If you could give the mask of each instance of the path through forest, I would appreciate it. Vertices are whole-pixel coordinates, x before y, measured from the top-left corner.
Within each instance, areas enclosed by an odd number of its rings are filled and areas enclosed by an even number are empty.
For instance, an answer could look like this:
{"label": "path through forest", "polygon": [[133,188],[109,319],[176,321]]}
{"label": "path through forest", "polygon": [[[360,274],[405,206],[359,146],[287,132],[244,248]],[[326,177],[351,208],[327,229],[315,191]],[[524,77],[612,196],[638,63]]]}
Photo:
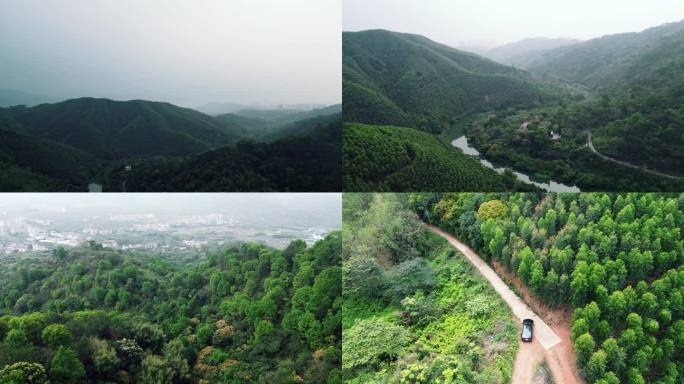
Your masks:
{"label": "path through forest", "polygon": [[[516,357],[513,373],[512,384],[532,384],[537,367],[545,358],[556,384],[579,384],[583,382],[575,366],[575,358],[570,335],[570,321],[573,314],[566,308],[552,309],[545,306],[534,297],[526,286],[515,277],[505,271],[503,267],[494,263],[494,270],[470,248],[451,235],[436,227],[428,225],[431,230],[444,238],[470,260],[482,275],[491,283],[493,287],[510,307],[517,318],[521,321],[525,318],[531,318],[535,321],[534,334],[535,341],[531,343],[520,343],[519,351]],[[501,275],[514,286],[522,299],[503,281]]]}
{"label": "path through forest", "polygon": [[592,139],[591,133],[589,131],[587,145],[592,152],[597,155],[603,159],[631,168],[640,170],[657,176],[670,178],[677,180],[684,180],[684,177],[675,176],[660,172],[652,170],[642,166],[638,166],[634,164],[628,162],[615,159],[602,154],[596,150],[593,144]]}

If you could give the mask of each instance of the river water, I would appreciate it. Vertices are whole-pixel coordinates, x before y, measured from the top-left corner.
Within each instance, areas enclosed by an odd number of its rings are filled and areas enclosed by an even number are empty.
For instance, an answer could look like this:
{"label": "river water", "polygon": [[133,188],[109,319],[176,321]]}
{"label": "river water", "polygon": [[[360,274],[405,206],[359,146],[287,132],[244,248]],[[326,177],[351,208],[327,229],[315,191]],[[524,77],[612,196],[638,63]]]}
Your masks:
{"label": "river water", "polygon": [[[527,175],[516,171],[513,171],[517,179],[528,184],[532,184],[548,192],[581,192],[577,186],[569,186],[552,180],[547,183],[542,183],[534,181]],[[475,148],[469,145],[468,139],[464,136],[461,136],[451,142],[453,146],[460,149],[465,154],[477,157],[481,164],[495,171],[500,174],[504,174],[505,168],[497,167],[492,163],[481,157],[479,151]]]}

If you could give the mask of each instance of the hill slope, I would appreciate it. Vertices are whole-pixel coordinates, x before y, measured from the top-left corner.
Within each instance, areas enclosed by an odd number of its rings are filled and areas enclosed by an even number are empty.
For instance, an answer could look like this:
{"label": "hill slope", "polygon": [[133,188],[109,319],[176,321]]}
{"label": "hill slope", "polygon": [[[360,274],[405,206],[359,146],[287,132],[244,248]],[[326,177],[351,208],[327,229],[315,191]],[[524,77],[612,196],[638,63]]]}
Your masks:
{"label": "hill slope", "polygon": [[343,187],[345,191],[480,191],[500,191],[516,189],[529,190],[528,186],[518,184],[514,177],[503,176],[482,165],[475,159],[462,153],[440,137],[413,129],[387,126],[373,126],[358,124],[346,124],[343,131]]}
{"label": "hill slope", "polygon": [[241,111],[234,113],[220,115],[215,118],[224,124],[231,124],[234,126],[233,131],[246,139],[262,142],[270,142],[288,136],[305,133],[311,131],[311,127],[319,124],[333,121],[339,118],[342,111],[341,103],[327,107],[315,109],[310,111],[271,110],[259,111]]}
{"label": "hill slope", "polygon": [[[341,355],[341,302],[340,233],[334,232],[310,247],[300,239],[283,250],[250,243],[217,251],[185,251],[177,250],[135,252],[110,249],[93,242],[68,250],[57,248],[51,255],[47,252],[9,256],[0,260],[0,347],[0,383],[48,383],[37,375],[31,381],[20,374],[28,367],[40,367],[53,383],[135,382],[176,383],[342,383],[338,378]],[[61,355],[66,355],[69,350],[68,370]]]}
{"label": "hill slope", "polygon": [[598,91],[607,90],[613,91],[627,89],[636,85],[641,85],[650,87],[667,85],[672,76],[680,76],[684,70],[684,20],[648,29],[638,33],[626,33],[606,36],[581,43],[552,50],[545,53],[525,67],[531,71],[564,79],[591,87]]}
{"label": "hill slope", "polygon": [[483,55],[497,62],[515,66],[519,68],[526,68],[528,58],[543,54],[543,52],[561,47],[575,44],[581,42],[581,40],[565,38],[531,38],[508,44],[503,45],[489,50],[483,53]]}
{"label": "hill slope", "polygon": [[[581,84],[593,90],[597,97],[587,103],[573,104],[556,111],[547,109],[533,118],[546,115],[551,119],[542,118],[543,122],[557,132],[579,137],[591,131],[594,145],[599,152],[609,157],[651,170],[681,177],[684,166],[684,77],[684,21],[647,29],[639,33],[627,33],[607,36],[543,53],[529,68],[540,75],[550,76]],[[515,139],[518,122],[509,131],[509,137]],[[515,147],[510,139],[503,147]],[[584,145],[588,142],[585,137],[578,145]],[[673,187],[665,187],[669,190],[678,190]]]}
{"label": "hill slope", "polygon": [[189,192],[204,191],[220,192],[225,191],[330,191],[340,191],[341,157],[341,124],[339,119],[335,122],[316,126],[311,133],[300,136],[292,136],[268,143],[241,142],[234,146],[224,148],[184,159],[170,158],[149,159],[135,164],[132,172],[128,174],[120,167],[110,172],[106,190],[120,190],[121,180],[127,180],[127,191],[185,191]]}
{"label": "hill slope", "polygon": [[14,119],[24,132],[75,147],[101,158],[111,159],[132,156],[167,155],[184,155],[201,152],[234,142],[236,138],[231,132],[231,127],[223,125],[211,117],[190,109],[182,108],[166,103],[137,100],[124,102],[105,99],[81,98],[54,104],[45,104],[30,108],[12,108],[4,113]]}
{"label": "hill slope", "polygon": [[441,45],[421,36],[380,30],[343,33],[343,83],[344,115],[346,121],[416,127],[437,133],[447,125],[452,118],[473,110],[500,108],[512,106],[529,106],[541,104],[552,98],[551,93],[532,80],[528,73],[496,63],[480,56]]}
{"label": "hill slope", "polygon": [[[101,161],[89,154],[78,149],[51,141],[37,138],[12,131],[0,129],[0,160],[3,164],[0,168],[14,170],[0,177],[0,191],[40,190],[51,190],[56,189],[74,191],[83,190],[91,174],[91,170],[97,167]],[[40,187],[34,184],[34,180],[39,182]],[[19,167],[28,173],[19,172]],[[53,181],[46,181],[47,177]]]}

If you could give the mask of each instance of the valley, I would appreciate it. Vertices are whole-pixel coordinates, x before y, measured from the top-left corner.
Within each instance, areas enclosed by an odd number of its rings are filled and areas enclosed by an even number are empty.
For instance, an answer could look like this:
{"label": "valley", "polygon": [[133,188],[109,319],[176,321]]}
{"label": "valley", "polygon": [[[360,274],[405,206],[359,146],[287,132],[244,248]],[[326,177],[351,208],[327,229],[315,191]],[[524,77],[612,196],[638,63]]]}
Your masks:
{"label": "valley", "polygon": [[[458,50],[417,35],[378,30],[343,33],[343,78],[344,100],[343,117],[345,122],[406,127],[444,137],[450,141],[460,139],[458,152],[465,150],[462,135],[479,154],[481,165],[465,164],[469,172],[489,173],[484,168],[497,168],[500,174],[507,168],[524,183],[551,191],[621,191],[676,191],[684,188],[681,171],[684,167],[684,118],[681,111],[684,67],[684,21],[650,28],[641,32],[610,35],[588,40],[528,40],[482,54],[509,64],[505,66],[480,55]],[[451,190],[475,190],[466,179]],[[395,191],[414,190],[409,180],[397,185]],[[591,135],[595,151],[586,145]],[[371,166],[358,164],[357,169]],[[356,157],[355,152],[344,157]]]}
{"label": "valley", "polygon": [[115,101],[107,99],[82,98],[51,104],[41,104],[33,107],[17,106],[0,109],[0,191],[87,191],[90,183],[101,185],[105,192],[166,191],[257,191],[284,190],[331,191],[339,189],[340,105],[306,111],[248,111],[212,116],[171,104],[139,100],[129,101]]}

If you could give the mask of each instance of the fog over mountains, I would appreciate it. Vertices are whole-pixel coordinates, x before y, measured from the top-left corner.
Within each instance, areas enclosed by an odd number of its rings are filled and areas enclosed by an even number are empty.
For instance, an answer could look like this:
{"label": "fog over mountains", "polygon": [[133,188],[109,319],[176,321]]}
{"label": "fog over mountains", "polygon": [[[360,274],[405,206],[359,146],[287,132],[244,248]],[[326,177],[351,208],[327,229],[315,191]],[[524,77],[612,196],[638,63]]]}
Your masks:
{"label": "fog over mountains", "polygon": [[0,83],[3,88],[14,90],[10,96],[0,89],[0,105],[30,104],[84,97],[97,97],[123,101],[138,99],[164,101],[188,107],[196,107],[212,102],[268,105],[291,104],[335,104],[341,101],[339,24],[341,17],[338,0],[309,1],[295,0],[284,2],[276,0],[232,1],[209,0],[200,2],[136,1],[130,0],[96,3],[80,0],[63,0],[56,6],[46,7],[43,1],[29,0],[18,2],[0,1]]}

